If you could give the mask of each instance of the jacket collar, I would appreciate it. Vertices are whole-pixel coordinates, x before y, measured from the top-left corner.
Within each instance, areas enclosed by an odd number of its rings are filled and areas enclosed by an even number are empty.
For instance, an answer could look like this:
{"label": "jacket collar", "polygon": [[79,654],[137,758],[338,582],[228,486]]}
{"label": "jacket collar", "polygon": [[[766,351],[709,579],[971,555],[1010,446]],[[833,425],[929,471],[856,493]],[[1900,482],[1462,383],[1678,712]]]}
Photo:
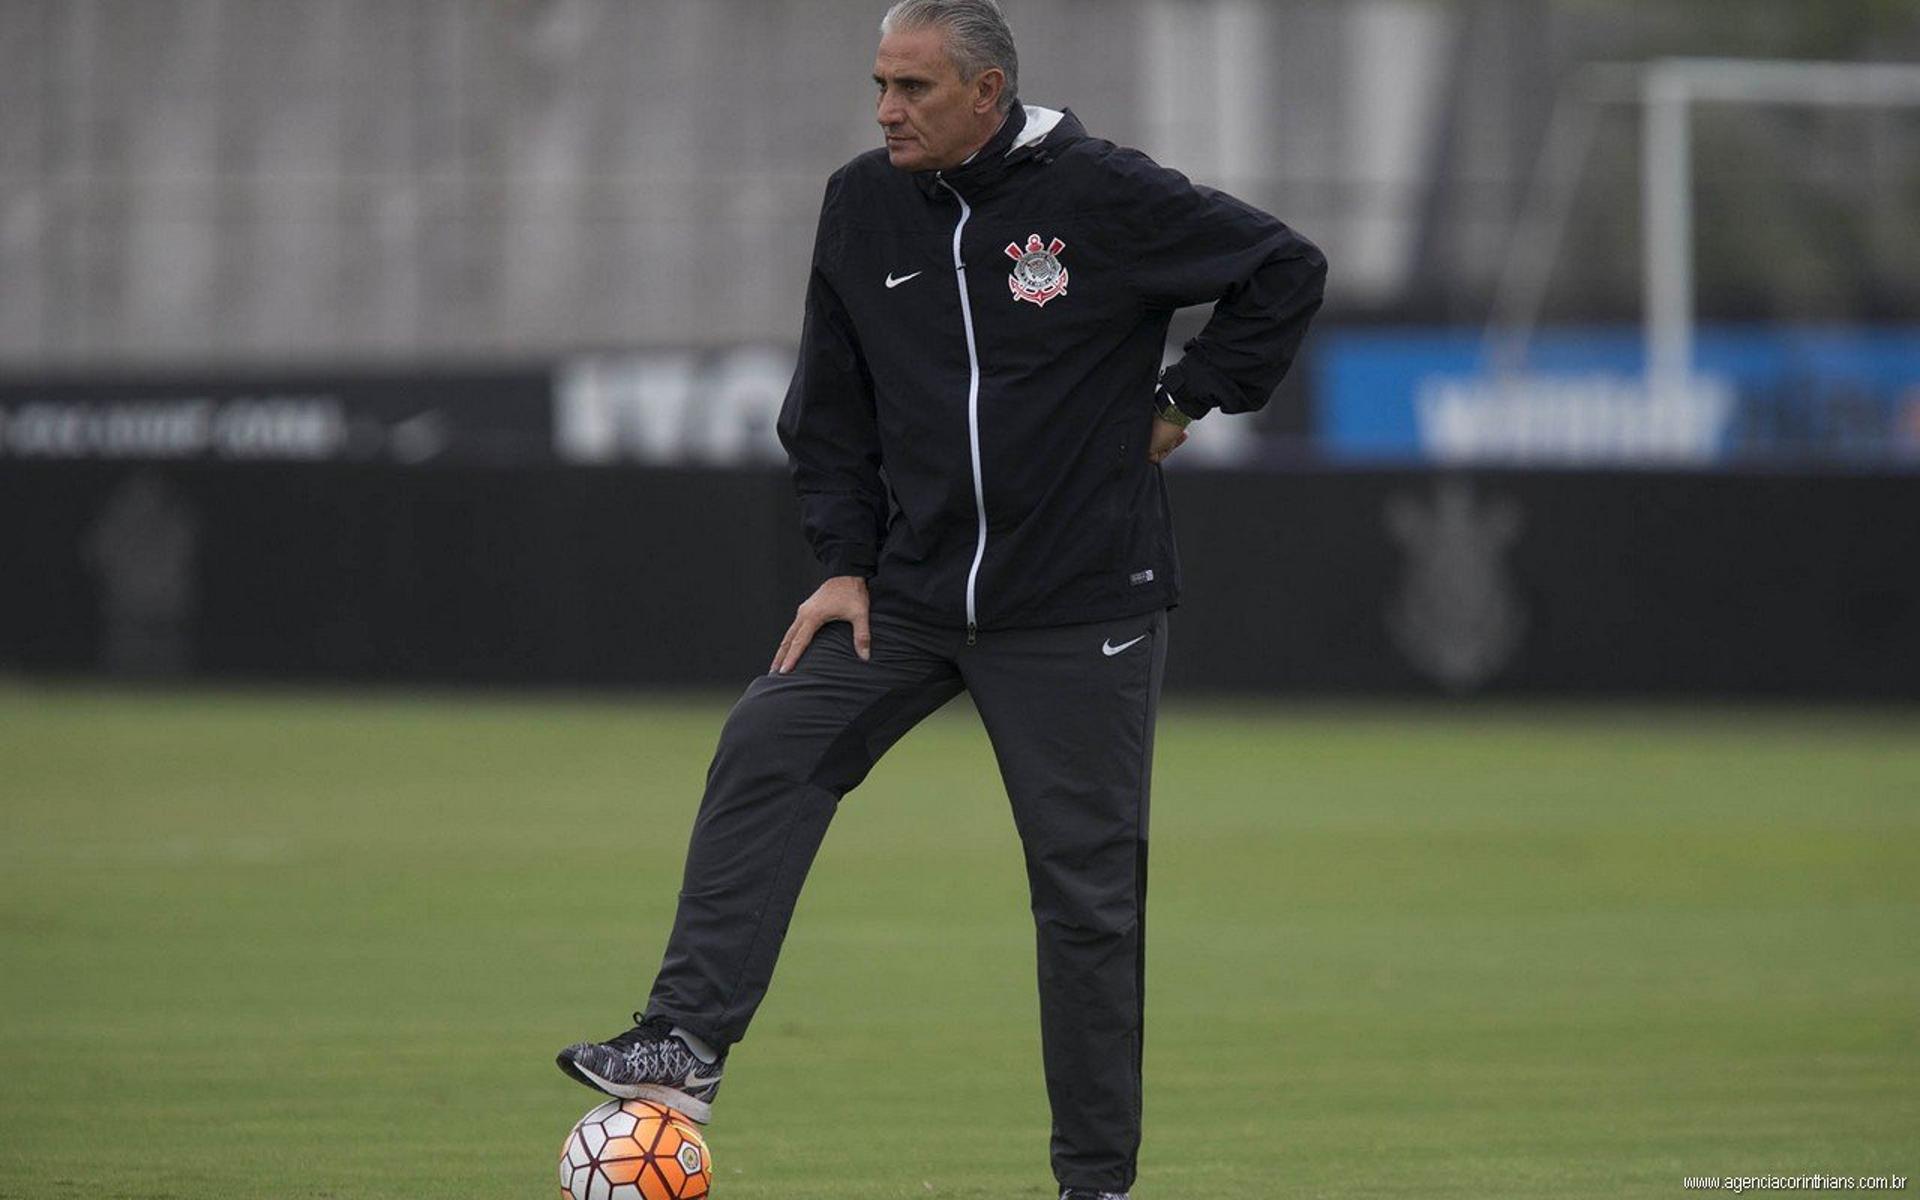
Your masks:
{"label": "jacket collar", "polygon": [[969,199],[993,187],[1024,162],[1045,162],[1062,143],[1085,136],[1085,130],[1071,110],[1058,111],[1037,106],[1023,106],[1016,101],[998,130],[972,157],[959,166],[943,172],[933,171],[914,172],[915,183],[927,197],[944,197],[943,179]]}

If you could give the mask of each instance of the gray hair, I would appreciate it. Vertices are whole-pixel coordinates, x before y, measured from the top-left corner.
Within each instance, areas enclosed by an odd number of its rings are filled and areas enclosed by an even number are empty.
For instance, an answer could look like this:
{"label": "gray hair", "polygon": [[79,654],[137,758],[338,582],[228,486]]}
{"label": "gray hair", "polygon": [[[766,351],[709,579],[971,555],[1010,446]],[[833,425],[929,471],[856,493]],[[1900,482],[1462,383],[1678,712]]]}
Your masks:
{"label": "gray hair", "polygon": [[1018,61],[1012,33],[996,0],[898,0],[887,12],[880,25],[882,37],[896,30],[938,28],[944,31],[947,53],[963,80],[972,80],[988,69],[999,68],[1006,78],[998,103],[999,112],[1007,112],[1016,98],[1018,79]]}

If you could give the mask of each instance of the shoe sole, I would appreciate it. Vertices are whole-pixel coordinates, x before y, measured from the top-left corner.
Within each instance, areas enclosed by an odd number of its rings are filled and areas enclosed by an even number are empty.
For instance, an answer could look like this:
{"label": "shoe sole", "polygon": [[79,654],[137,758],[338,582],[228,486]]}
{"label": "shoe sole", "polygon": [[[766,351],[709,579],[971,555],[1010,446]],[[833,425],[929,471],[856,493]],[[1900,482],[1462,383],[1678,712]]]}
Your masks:
{"label": "shoe sole", "polygon": [[555,1060],[562,1072],[581,1084],[617,1098],[649,1100],[666,1106],[697,1124],[710,1124],[711,1106],[709,1102],[698,1100],[680,1090],[657,1084],[620,1084],[606,1079],[562,1055]]}

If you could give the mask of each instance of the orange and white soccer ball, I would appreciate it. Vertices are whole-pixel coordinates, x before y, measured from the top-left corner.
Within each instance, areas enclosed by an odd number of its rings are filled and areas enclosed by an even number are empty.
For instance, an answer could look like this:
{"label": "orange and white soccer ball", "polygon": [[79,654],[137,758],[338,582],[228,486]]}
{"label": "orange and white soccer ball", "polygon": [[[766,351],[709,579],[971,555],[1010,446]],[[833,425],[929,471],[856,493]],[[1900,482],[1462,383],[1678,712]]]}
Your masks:
{"label": "orange and white soccer ball", "polygon": [[696,1126],[678,1112],[649,1100],[611,1100],[592,1109],[570,1130],[558,1164],[563,1200],[692,1200],[710,1195],[712,1168],[709,1152]]}

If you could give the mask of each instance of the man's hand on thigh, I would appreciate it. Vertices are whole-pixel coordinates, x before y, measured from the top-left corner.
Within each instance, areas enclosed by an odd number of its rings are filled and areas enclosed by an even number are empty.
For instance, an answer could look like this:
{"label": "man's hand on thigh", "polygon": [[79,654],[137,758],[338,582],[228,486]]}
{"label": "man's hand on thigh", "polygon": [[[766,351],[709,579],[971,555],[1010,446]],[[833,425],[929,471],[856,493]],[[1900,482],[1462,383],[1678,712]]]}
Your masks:
{"label": "man's hand on thigh", "polygon": [[846,575],[828,579],[799,607],[774,656],[769,673],[789,674],[821,626],[844,619],[852,625],[855,649],[863,661],[870,660],[869,599],[865,577]]}

